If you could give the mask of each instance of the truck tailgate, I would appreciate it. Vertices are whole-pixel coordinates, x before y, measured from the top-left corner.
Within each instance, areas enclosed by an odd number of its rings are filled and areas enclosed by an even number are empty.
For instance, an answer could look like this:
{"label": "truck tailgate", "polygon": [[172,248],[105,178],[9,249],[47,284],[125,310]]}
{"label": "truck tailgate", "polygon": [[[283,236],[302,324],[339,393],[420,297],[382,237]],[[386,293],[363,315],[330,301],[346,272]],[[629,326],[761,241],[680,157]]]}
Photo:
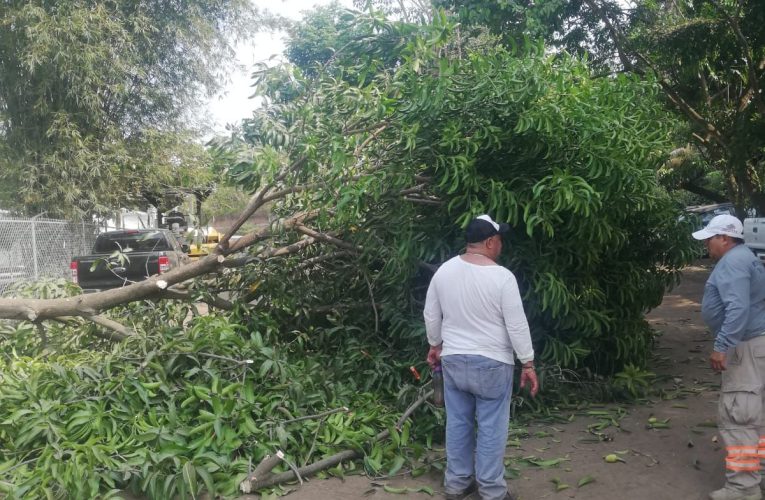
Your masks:
{"label": "truck tailgate", "polygon": [[[159,272],[158,254],[130,253],[126,261],[122,262],[115,258],[110,259],[108,255],[94,255],[80,258],[77,262],[77,273],[81,287],[85,290],[100,290],[126,286],[136,281],[140,281]],[[94,262],[98,262],[91,272]]]}

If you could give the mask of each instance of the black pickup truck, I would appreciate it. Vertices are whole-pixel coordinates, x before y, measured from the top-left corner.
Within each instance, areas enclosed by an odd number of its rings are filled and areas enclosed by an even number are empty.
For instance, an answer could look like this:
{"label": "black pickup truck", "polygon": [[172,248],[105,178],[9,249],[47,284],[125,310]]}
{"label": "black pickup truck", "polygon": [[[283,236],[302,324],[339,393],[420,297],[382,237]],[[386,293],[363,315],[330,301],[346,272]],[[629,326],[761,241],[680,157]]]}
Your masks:
{"label": "black pickup truck", "polygon": [[164,229],[145,229],[141,230],[122,230],[105,232],[97,236],[91,255],[74,257],[70,265],[71,279],[86,292],[91,292],[121,287],[135,282],[144,280],[153,275],[160,274],[189,262],[188,245],[182,245],[171,231]]}

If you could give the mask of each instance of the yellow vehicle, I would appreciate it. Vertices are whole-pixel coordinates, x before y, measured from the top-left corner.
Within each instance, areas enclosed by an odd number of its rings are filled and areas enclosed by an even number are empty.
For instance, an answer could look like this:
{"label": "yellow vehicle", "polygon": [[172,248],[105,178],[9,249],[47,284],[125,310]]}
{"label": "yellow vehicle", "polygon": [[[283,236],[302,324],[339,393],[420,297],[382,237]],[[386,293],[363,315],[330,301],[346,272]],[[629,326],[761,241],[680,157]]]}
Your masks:
{"label": "yellow vehicle", "polygon": [[222,235],[214,227],[209,227],[205,230],[194,230],[191,235],[188,255],[194,260],[207,255],[216,247],[219,242]]}

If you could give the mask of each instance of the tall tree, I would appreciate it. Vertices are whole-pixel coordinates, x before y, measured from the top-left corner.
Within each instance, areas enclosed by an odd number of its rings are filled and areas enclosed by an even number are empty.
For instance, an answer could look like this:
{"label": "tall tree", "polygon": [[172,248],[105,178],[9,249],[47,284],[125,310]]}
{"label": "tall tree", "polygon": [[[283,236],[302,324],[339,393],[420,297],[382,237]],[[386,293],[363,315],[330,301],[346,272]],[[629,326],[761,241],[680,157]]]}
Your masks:
{"label": "tall tree", "polygon": [[761,92],[762,80],[765,75],[765,11],[759,1],[688,0],[636,0],[628,3],[611,0],[546,0],[535,2],[516,0],[505,2],[436,0],[436,4],[450,6],[466,24],[487,25],[508,43],[515,43],[524,37],[543,37],[550,44],[570,52],[589,53],[594,66],[613,72],[624,71],[656,79],[661,86],[668,104],[685,119],[687,127],[678,130],[677,142],[682,146],[660,172],[669,188],[682,188],[712,200],[732,199],[741,210],[752,207],[765,214],[763,143],[765,136],[765,98]]}
{"label": "tall tree", "polygon": [[[0,5],[0,167],[7,190],[3,195],[5,204],[12,202],[30,212],[47,211],[52,214],[73,216],[102,211],[129,202],[142,183],[152,186],[151,177],[162,166],[155,163],[159,148],[189,141],[176,133],[188,128],[191,108],[221,85],[219,71],[232,54],[232,42],[249,27],[253,12],[246,0],[185,0],[169,2],[156,0],[101,2],[92,0],[32,1],[11,0]],[[171,161],[183,162],[181,155]]]}
{"label": "tall tree", "polygon": [[765,214],[765,97],[761,91],[765,75],[765,10],[760,2],[744,0],[734,2],[704,0],[692,2],[663,2],[656,4],[643,2],[635,12],[632,25],[627,32],[615,23],[612,28],[614,41],[623,58],[632,60],[629,70],[657,76],[669,101],[686,119],[690,135],[687,146],[681,155],[685,161],[667,168],[676,186],[700,193],[709,185],[710,176],[719,176],[728,196],[739,208],[754,208]]}

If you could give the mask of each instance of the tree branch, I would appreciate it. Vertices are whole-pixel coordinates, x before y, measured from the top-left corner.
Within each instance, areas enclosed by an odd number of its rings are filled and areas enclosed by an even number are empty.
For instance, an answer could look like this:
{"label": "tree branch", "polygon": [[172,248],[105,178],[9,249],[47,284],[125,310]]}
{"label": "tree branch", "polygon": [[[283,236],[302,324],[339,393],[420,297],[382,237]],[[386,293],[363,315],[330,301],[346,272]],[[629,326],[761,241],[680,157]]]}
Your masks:
{"label": "tree branch", "polygon": [[[230,311],[235,307],[233,303],[217,295],[213,295],[212,297],[206,298],[201,298],[198,300],[218,309]],[[158,294],[158,297],[164,299],[169,299],[191,301],[193,298],[191,293],[185,291],[173,290],[168,289]]]}
{"label": "tree branch", "polygon": [[[258,242],[271,237],[275,234],[270,227],[251,232],[239,239],[229,247],[225,254],[228,255],[242,250]],[[313,217],[317,214],[317,211],[307,211],[282,220],[275,225],[284,229],[290,229],[296,224],[300,223]]]}
{"label": "tree branch", "polygon": [[360,252],[364,249],[361,248],[346,242],[329,234],[319,232],[308,227],[302,224],[296,224],[295,227],[296,230],[315,239],[327,242],[344,249],[356,252]]}
{"label": "tree branch", "polygon": [[360,144],[355,148],[354,152],[354,156],[358,157],[360,155],[361,151],[365,149],[369,144],[369,143],[375,139],[387,128],[387,124],[381,126],[375,130]]}
{"label": "tree branch", "polygon": [[[346,450],[330,456],[306,466],[298,468],[297,471],[292,470],[276,474],[268,474],[261,478],[253,481],[249,477],[240,483],[240,489],[245,493],[255,491],[289,481],[295,480],[298,476],[296,472],[301,476],[306,477],[346,461],[357,459],[363,455],[363,450]],[[397,430],[409,418],[414,411],[426,401],[433,391],[428,391],[407,408],[399,420],[396,425]],[[367,443],[370,445],[388,438],[391,432],[386,429],[378,434]],[[251,476],[255,475],[254,471]]]}
{"label": "tree branch", "polygon": [[[228,245],[229,240],[254,213],[265,204],[265,198],[267,194],[272,188],[273,184],[269,183],[264,186],[250,198],[248,204],[231,227],[227,230],[226,234],[222,237],[216,249],[220,253],[224,253],[224,250]],[[283,169],[276,177],[274,182],[279,182],[285,178],[290,172],[298,169],[307,161],[307,157],[302,157]]]}
{"label": "tree branch", "polygon": [[728,201],[728,197],[723,194],[716,192],[695,184],[691,182],[682,182],[679,187],[687,191],[701,196],[717,203],[723,203]]}
{"label": "tree branch", "polygon": [[78,320],[87,319],[110,330],[106,332],[96,331],[93,334],[98,337],[112,341],[123,341],[135,334],[132,330],[122,324],[104,317],[96,315],[79,317],[65,316],[51,318],[52,320],[67,324],[73,322],[81,324]]}
{"label": "tree branch", "polygon": [[321,255],[307,259],[300,263],[297,267],[300,269],[302,269],[314,266],[324,261],[336,258],[350,256],[355,255],[357,253],[345,250],[334,252]]}
{"label": "tree branch", "polygon": [[0,299],[0,318],[33,321],[54,318],[64,316],[92,316],[103,310],[125,303],[151,297],[173,285],[204,274],[217,270],[225,258],[221,255],[211,254],[194,262],[178,267],[167,272],[127,286],[91,294],[87,294],[71,297],[52,299]]}

